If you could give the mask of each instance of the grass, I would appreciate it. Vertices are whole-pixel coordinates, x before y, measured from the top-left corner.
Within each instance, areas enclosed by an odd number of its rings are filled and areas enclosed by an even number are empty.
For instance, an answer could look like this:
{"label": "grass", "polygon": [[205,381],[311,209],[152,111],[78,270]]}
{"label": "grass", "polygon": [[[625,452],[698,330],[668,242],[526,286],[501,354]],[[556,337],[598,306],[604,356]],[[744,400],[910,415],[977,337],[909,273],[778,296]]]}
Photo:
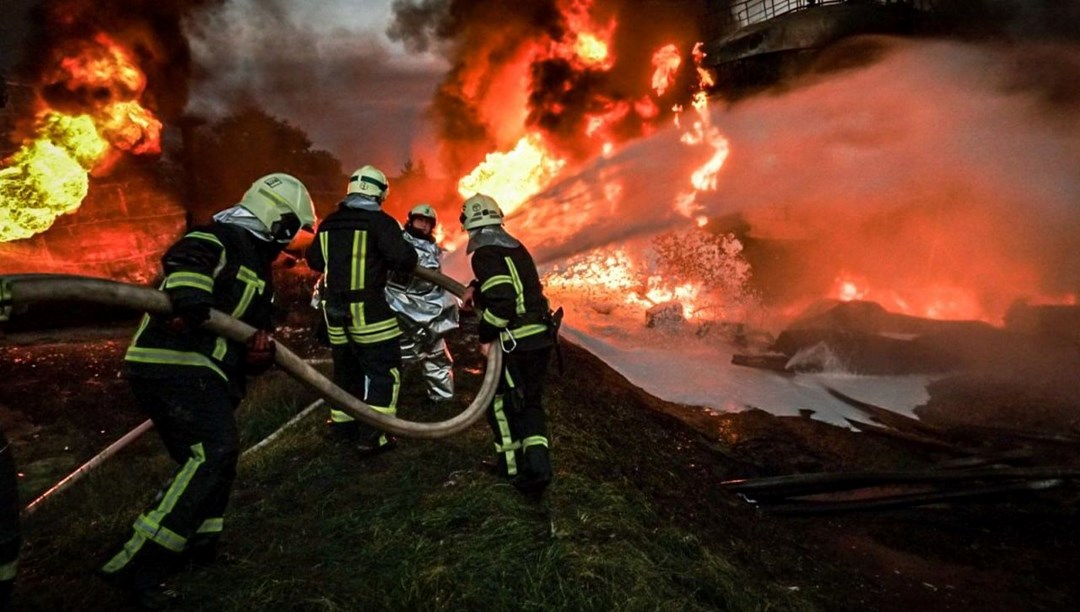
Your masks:
{"label": "grass", "polygon": [[[483,422],[454,438],[440,441],[403,440],[394,452],[362,461],[349,447],[325,439],[322,408],[270,446],[243,458],[226,525],[228,558],[205,570],[182,573],[175,578],[178,610],[716,610],[815,609],[813,600],[779,585],[756,565],[756,552],[714,535],[727,521],[705,514],[727,510],[692,506],[715,503],[704,498],[689,503],[684,492],[686,447],[695,443],[685,429],[602,385],[590,384],[588,368],[572,367],[566,378],[554,378],[548,398],[557,475],[543,501],[532,501],[477,466],[490,450],[490,433]],[[79,610],[124,609],[124,599],[90,574],[173,466],[150,438],[72,488],[29,520],[16,598],[19,610]],[[306,406],[311,397],[279,373],[257,379],[239,413],[244,447],[250,447]],[[461,402],[469,401],[479,383],[477,355],[459,340],[454,343]],[[441,415],[419,414],[420,381],[412,374],[405,378],[402,415],[427,420]],[[714,525],[703,530],[687,518],[695,515]]]}

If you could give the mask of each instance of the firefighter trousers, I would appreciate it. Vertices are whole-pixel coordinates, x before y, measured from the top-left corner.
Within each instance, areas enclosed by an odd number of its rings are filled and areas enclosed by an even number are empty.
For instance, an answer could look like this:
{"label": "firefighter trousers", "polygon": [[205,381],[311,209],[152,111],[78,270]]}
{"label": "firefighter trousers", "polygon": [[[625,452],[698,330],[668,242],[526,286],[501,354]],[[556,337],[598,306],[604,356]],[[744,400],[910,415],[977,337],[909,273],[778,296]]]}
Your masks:
{"label": "firefighter trousers", "polygon": [[427,396],[429,400],[437,402],[451,400],[454,393],[453,361],[443,336],[434,334],[422,325],[399,315],[399,324],[403,332],[400,340],[402,360],[405,364],[419,364],[422,376],[427,389]]}
{"label": "firefighter trousers", "polygon": [[230,394],[225,381],[213,374],[198,377],[158,379],[131,378],[131,388],[139,404],[150,416],[170,456],[180,465],[149,507],[136,519],[131,536],[101,569],[105,574],[112,574],[143,562],[158,564],[163,557],[172,557],[202,540],[217,540],[223,528],[223,517],[235,478],[239,452],[238,431],[234,415],[238,400]]}
{"label": "firefighter trousers", "polygon": [[11,609],[10,597],[17,570],[17,559],[21,541],[19,527],[19,509],[16,471],[9,443],[4,434],[0,431],[0,611],[6,612]]}
{"label": "firefighter trousers", "polygon": [[[333,380],[338,386],[363,401],[376,411],[392,416],[396,416],[400,386],[401,356],[399,339],[395,337],[389,340],[370,344],[350,343],[332,346],[332,356],[334,365]],[[380,430],[358,422],[345,412],[331,408],[331,422],[336,425],[356,423],[360,443],[372,446],[381,446],[388,443],[388,437]]]}
{"label": "firefighter trousers", "polygon": [[[495,449],[500,470],[522,488],[545,487],[552,477],[543,396],[552,347],[533,350],[517,350],[504,354],[503,366],[498,387],[487,416],[495,438]],[[498,343],[493,343],[492,350],[499,350]]]}

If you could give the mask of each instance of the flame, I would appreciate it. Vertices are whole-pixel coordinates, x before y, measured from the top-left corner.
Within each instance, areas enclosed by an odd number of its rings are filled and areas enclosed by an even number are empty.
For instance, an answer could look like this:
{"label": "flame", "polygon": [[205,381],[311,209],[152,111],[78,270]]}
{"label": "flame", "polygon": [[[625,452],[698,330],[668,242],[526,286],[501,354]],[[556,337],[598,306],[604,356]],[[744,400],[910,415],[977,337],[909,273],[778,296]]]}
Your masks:
{"label": "flame", "polygon": [[590,15],[592,4],[591,0],[570,0],[570,3],[562,3],[565,7],[563,14],[568,26],[567,31],[572,33],[568,42],[556,44],[554,55],[568,59],[586,68],[608,70],[613,66],[615,59],[610,52],[610,41],[617,25],[614,19],[602,27],[594,24]]}
{"label": "flame", "polygon": [[[698,91],[694,93],[691,105],[698,117],[683,134],[680,140],[685,144],[693,146],[704,144],[712,147],[712,153],[707,161],[691,173],[690,180],[692,191],[682,191],[675,197],[675,208],[685,216],[695,218],[698,225],[703,226],[705,222],[699,214],[698,193],[705,191],[715,191],[717,184],[717,176],[729,154],[729,142],[722,134],[717,126],[713,126],[708,106],[707,87],[712,84],[712,78],[709,72],[701,67],[701,62],[705,56],[700,42],[695,45],[693,52],[699,78]],[[680,118],[683,108],[675,107],[675,126],[681,126]]]}
{"label": "flame", "polygon": [[655,51],[652,58],[654,69],[651,81],[653,90],[661,97],[673,83],[677,72],[681,64],[681,57],[675,44],[668,44]]}
{"label": "flame", "polygon": [[78,54],[63,57],[57,63],[49,85],[73,95],[79,92],[90,92],[80,106],[90,107],[83,112],[70,114],[46,107],[35,116],[33,137],[26,140],[18,151],[4,161],[0,176],[0,242],[23,239],[49,229],[58,216],[76,211],[88,192],[89,173],[106,171],[116,157],[114,151],[148,154],[160,152],[161,122],[137,102],[146,86],[146,79],[128,51],[104,34],[99,34],[78,48]]}
{"label": "flame", "polygon": [[741,243],[731,235],[717,236],[695,228],[685,231],[662,234],[645,245],[636,244],[599,248],[574,258],[544,275],[543,283],[554,294],[570,299],[583,298],[588,302],[624,306],[631,312],[638,313],[661,304],[677,301],[685,320],[719,319],[743,311],[751,300],[748,284],[750,276],[749,265],[743,257]]}
{"label": "flame", "polygon": [[890,287],[875,287],[867,279],[845,272],[837,277],[828,297],[842,301],[864,300],[876,302],[890,312],[933,319],[966,320],[978,320],[995,323],[999,317],[989,314],[974,291],[962,287],[941,282],[931,281],[922,286],[906,289]]}
{"label": "flame", "polygon": [[575,55],[583,61],[586,65],[595,66],[603,66],[610,65],[610,61],[607,43],[592,33],[585,32],[577,35],[574,45]]}
{"label": "flame", "polygon": [[[546,279],[555,289],[575,293],[600,292],[605,294],[604,299],[639,308],[647,308],[670,301],[678,302],[687,321],[713,307],[701,305],[726,301],[716,297],[716,291],[705,291],[705,285],[716,288],[722,285],[737,294],[742,290],[730,288],[741,284],[721,282],[698,269],[691,259],[674,255],[681,247],[697,245],[701,253],[708,253],[714,262],[733,261],[741,251],[741,245],[720,248],[697,229],[708,223],[697,200],[699,192],[717,189],[717,175],[728,155],[728,142],[711,122],[704,94],[707,73],[700,72],[702,85],[698,101],[690,106],[696,118],[681,138],[686,146],[701,148],[708,155],[698,168],[687,168],[685,187],[676,193],[671,205],[693,223],[694,238],[679,242],[680,247],[660,240],[652,250],[663,249],[668,259],[681,261],[680,265],[658,268],[656,262],[648,262],[620,247],[598,249],[562,271],[548,275]],[[459,181],[458,191],[464,197],[483,192],[495,198],[507,214],[516,210],[559,177],[568,163],[550,151],[537,131],[520,138],[511,151],[491,153],[471,172]],[[587,116],[580,138],[600,140],[600,155],[610,155],[615,146],[607,130],[622,120],[632,111],[643,117],[655,117],[659,111],[655,103],[648,96],[636,102],[609,102],[600,111]],[[655,72],[653,82],[662,89],[671,83],[681,60],[676,45],[667,45],[654,53],[654,65],[662,69]],[[621,183],[606,179],[601,187],[606,200],[613,203],[621,197]],[[730,265],[718,267],[733,276],[748,275],[749,269],[745,263],[737,274]],[[702,56],[698,47],[695,59],[700,62]]]}
{"label": "flame", "polygon": [[521,138],[512,150],[502,153],[491,153],[469,174],[458,182],[458,191],[465,198],[477,193],[483,193],[492,197],[497,201],[505,214],[510,214],[550,182],[566,164],[565,160],[557,158],[549,152],[538,134],[533,133]]}
{"label": "flame", "polygon": [[597,250],[560,269],[555,270],[544,277],[544,285],[555,293],[564,292],[588,296],[594,300],[613,301],[639,309],[646,309],[671,301],[678,301],[687,320],[694,318],[696,313],[695,303],[701,291],[700,284],[690,282],[672,285],[669,280],[658,274],[648,274],[642,263],[636,261],[623,248]]}

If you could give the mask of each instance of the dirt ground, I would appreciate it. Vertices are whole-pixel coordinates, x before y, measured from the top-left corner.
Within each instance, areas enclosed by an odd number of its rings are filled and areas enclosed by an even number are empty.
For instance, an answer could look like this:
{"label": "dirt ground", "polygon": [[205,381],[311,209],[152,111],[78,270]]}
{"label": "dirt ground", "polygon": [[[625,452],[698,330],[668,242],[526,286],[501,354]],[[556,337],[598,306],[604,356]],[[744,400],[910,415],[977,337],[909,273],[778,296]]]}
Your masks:
{"label": "dirt ground", "polygon": [[[820,471],[895,470],[925,468],[956,457],[893,438],[853,432],[802,418],[779,418],[757,411],[723,415],[657,400],[636,388],[589,353],[568,346],[566,356],[569,374],[552,383],[567,390],[589,385],[612,397],[647,407],[624,438],[646,446],[661,431],[682,450],[663,484],[641,482],[642,489],[668,510],[671,519],[696,530],[704,541],[724,542],[726,547],[758,560],[761,548],[774,551],[772,565],[760,571],[793,589],[811,589],[826,609],[957,610],[1075,609],[1080,597],[1074,574],[1080,563],[1080,519],[1076,510],[1079,499],[1075,488],[924,507],[806,517],[778,516],[725,490],[720,483],[732,479]],[[104,327],[9,333],[0,346],[0,425],[14,441],[26,498],[35,495],[142,420],[117,371],[131,331],[130,322],[118,322]],[[280,333],[281,341],[309,357],[321,354],[302,328],[286,326]],[[572,426],[604,428],[601,417],[582,410]],[[639,476],[634,464],[612,466],[632,481]]]}
{"label": "dirt ground", "polygon": [[[684,462],[673,469],[684,476],[667,483],[671,513],[681,524],[695,524],[704,538],[730,539],[737,547],[770,548],[776,552],[775,567],[762,569],[800,585],[809,579],[828,609],[932,610],[1072,610],[1080,601],[1080,591],[1073,577],[1080,564],[1080,495],[1074,486],[1038,493],[1004,494],[961,503],[944,503],[890,510],[781,517],[724,490],[720,483],[728,480],[813,472],[891,471],[925,469],[958,460],[956,455],[899,439],[851,431],[804,418],[776,417],[757,410],[723,415],[655,399],[628,382],[590,354],[576,349],[569,351],[581,380],[593,380],[616,395],[629,394],[658,414],[668,415],[686,428]],[[1026,465],[1076,465],[1076,446],[1025,439]],[[987,449],[1012,448],[1014,441],[986,437]],[[902,491],[879,487],[860,495],[880,495]]]}

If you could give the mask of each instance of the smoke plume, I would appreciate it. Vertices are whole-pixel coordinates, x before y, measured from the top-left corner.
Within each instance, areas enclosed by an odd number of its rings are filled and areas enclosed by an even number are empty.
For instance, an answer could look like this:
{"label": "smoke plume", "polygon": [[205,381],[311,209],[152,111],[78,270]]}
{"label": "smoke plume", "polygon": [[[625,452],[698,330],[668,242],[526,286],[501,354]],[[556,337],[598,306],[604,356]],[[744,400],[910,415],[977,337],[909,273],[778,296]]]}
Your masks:
{"label": "smoke plume", "polygon": [[[1080,113],[1080,51],[1073,45],[1031,43],[1007,46],[879,40],[886,50],[880,62],[769,96],[759,96],[713,112],[712,119],[729,142],[730,154],[719,175],[716,192],[698,195],[704,213],[715,216],[742,212],[757,236],[797,239],[802,248],[794,273],[832,278],[844,274],[875,289],[888,288],[898,296],[935,293],[943,300],[968,301],[976,312],[1001,314],[1015,298],[1063,297],[1080,293],[1080,208]],[[687,187],[689,171],[701,164],[708,152],[682,145],[673,129],[632,144],[608,159],[598,160],[535,198],[509,225],[533,245],[539,259],[551,261],[595,247],[689,222],[677,212],[672,199]],[[541,224],[544,219],[559,218],[558,224]]]}
{"label": "smoke plume", "polygon": [[[45,82],[58,54],[70,46],[91,39],[98,33],[104,33],[131,49],[147,78],[146,103],[165,119],[179,117],[187,103],[190,79],[193,69],[189,44],[183,29],[184,20],[196,11],[217,4],[223,0],[163,0],[150,3],[134,0],[51,0],[39,3],[30,12],[32,28],[26,46],[34,52],[25,54],[22,69],[32,82]],[[111,92],[93,91],[74,91],[61,87],[49,87],[47,83],[43,93],[51,104],[62,108],[90,103],[101,104]]]}
{"label": "smoke plume", "polygon": [[[576,160],[587,158],[599,151],[599,143],[583,139],[589,117],[614,112],[610,135],[618,142],[641,135],[646,122],[634,104],[649,94],[650,55],[659,47],[673,42],[686,54],[699,39],[705,0],[659,2],[548,0],[525,3],[508,3],[497,0],[397,0],[394,5],[395,20],[388,33],[412,50],[437,49],[450,59],[451,68],[442,82],[430,108],[443,146],[443,162],[451,176],[463,175],[492,150],[507,150],[522,134],[522,128],[539,128],[558,152]],[[558,47],[571,45],[586,25],[583,19],[601,32],[613,27],[609,50],[611,65],[586,64],[557,51]],[[666,109],[689,96],[689,82],[683,81],[662,102]]]}
{"label": "smoke plume", "polygon": [[[381,33],[362,29],[363,24],[370,22],[362,8],[341,2],[297,9],[297,2],[235,0],[211,10],[202,12],[189,25],[194,55],[200,67],[196,95],[189,109],[192,114],[218,117],[252,102],[304,129],[316,145],[335,152],[348,169],[371,162],[393,175],[408,158],[422,157],[415,148],[426,143],[421,117],[445,66],[430,58],[408,58],[392,53],[381,39]],[[340,10],[352,21],[328,28],[334,10]]]}

